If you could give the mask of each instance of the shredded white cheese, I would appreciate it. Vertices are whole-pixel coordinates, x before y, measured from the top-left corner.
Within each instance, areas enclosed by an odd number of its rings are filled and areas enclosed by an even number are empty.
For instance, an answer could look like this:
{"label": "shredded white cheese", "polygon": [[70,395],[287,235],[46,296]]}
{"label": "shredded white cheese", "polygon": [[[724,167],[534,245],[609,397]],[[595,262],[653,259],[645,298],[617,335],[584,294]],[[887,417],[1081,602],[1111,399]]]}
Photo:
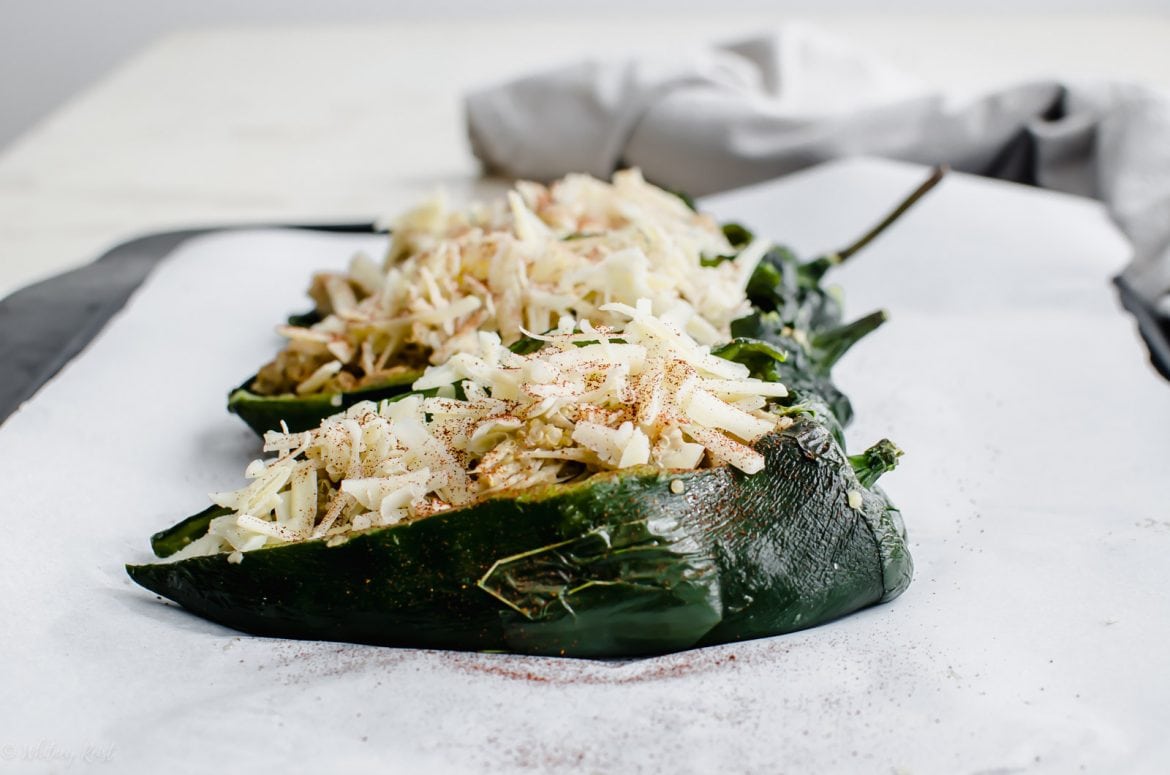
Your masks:
{"label": "shredded white cheese", "polygon": [[[245,472],[251,483],[236,491],[211,495],[213,502],[234,512],[212,521],[208,535],[174,555],[175,559],[220,552],[246,552],[265,546],[315,539],[338,540],[352,533],[465,506],[494,493],[582,479],[598,472],[648,465],[663,469],[689,469],[726,464],[752,475],[764,467],[764,457],[751,446],[763,435],[791,424],[789,417],[768,411],[768,399],[786,394],[782,385],[752,378],[746,366],[719,358],[669,320],[653,314],[651,300],[641,299],[633,306],[611,302],[598,308],[608,318],[625,322],[619,329],[563,318],[538,352],[521,356],[505,347],[497,333],[478,332],[475,349],[427,370],[414,388],[438,390],[434,397],[412,394],[396,401],[360,403],[307,432],[272,431],[264,437],[269,459],[253,461]],[[682,492],[681,481],[671,483],[672,492]]]}
{"label": "shredded white cheese", "polygon": [[570,175],[548,187],[524,181],[494,206],[454,212],[441,197],[426,203],[394,223],[391,247],[380,270],[365,254],[355,257],[347,274],[323,274],[314,279],[314,298],[331,314],[309,327],[283,326],[278,329],[288,340],[285,352],[262,372],[256,390],[307,393],[374,383],[389,369],[426,358],[431,364],[443,363],[456,353],[476,351],[478,330],[495,331],[507,346],[527,332],[545,332],[567,315],[611,326],[621,318],[605,306],[611,303],[634,304],[638,298],[649,299],[652,311],[705,344],[727,339],[729,322],[749,312],[744,289],[749,275],[769,244],[759,240],[744,248],[739,259],[704,267],[701,259],[735,252],[711,217],[690,210],[678,197],[647,183],[636,169],[616,173],[611,184],[585,175]]}

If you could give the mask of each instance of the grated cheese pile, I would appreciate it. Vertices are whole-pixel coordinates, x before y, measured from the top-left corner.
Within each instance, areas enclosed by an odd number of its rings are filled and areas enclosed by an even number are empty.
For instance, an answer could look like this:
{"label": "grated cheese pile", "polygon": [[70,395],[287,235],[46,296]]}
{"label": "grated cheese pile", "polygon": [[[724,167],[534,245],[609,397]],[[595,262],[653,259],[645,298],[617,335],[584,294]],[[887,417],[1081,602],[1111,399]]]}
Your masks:
{"label": "grated cheese pile", "polygon": [[348,534],[465,506],[495,493],[576,480],[596,473],[647,464],[664,469],[691,469],[728,464],[750,475],[763,469],[764,457],[749,445],[792,420],[769,410],[769,398],[786,396],[784,385],[752,378],[746,366],[720,358],[668,320],[653,314],[651,301],[642,298],[634,307],[614,302],[598,308],[608,318],[626,322],[620,329],[562,318],[552,334],[535,336],[545,344],[537,352],[522,356],[506,348],[496,333],[479,332],[475,351],[457,354],[441,366],[430,367],[414,386],[416,390],[435,389],[433,398],[413,394],[396,401],[360,403],[305,433],[267,432],[264,449],[275,456],[250,463],[245,475],[253,481],[241,490],[211,495],[213,502],[234,512],[213,520],[208,534],[172,557],[176,559],[228,551],[232,561],[241,561],[243,552],[266,546],[315,539],[343,541]]}
{"label": "grated cheese pile", "polygon": [[378,384],[395,375],[447,360],[455,353],[475,351],[479,330],[496,331],[506,346],[520,338],[522,329],[545,332],[567,315],[612,325],[617,319],[603,307],[610,302],[633,304],[639,298],[649,299],[654,313],[670,320],[704,344],[727,339],[729,322],[749,312],[744,290],[748,277],[769,245],[760,240],[744,248],[736,260],[703,267],[702,259],[736,253],[711,217],[692,211],[676,196],[645,182],[637,169],[616,173],[611,184],[585,175],[570,175],[548,187],[524,181],[494,206],[453,212],[440,197],[407,214],[393,226],[391,247],[381,267],[366,255],[355,256],[346,274],[317,274],[310,292],[325,317],[309,327],[283,326],[277,329],[290,341],[275,360],[261,369],[251,389],[265,395],[346,391]]}

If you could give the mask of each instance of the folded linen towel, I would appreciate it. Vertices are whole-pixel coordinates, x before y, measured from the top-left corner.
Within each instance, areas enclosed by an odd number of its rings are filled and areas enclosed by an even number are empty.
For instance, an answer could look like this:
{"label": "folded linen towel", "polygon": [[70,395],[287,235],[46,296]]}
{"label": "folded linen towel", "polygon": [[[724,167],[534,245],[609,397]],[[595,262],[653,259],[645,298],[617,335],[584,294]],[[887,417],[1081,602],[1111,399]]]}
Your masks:
{"label": "folded linen towel", "polygon": [[466,97],[466,114],[473,151],[489,169],[518,177],[549,179],[577,170],[605,177],[620,166],[638,166],[653,182],[700,196],[779,176],[826,160],[853,155],[872,155],[928,164],[945,163],[956,169],[1101,199],[1134,247],[1134,258],[1117,282],[1142,309],[1135,309],[1160,369],[1170,371],[1170,350],[1163,335],[1170,330],[1170,96],[1133,83],[1030,81],[966,99],[946,95],[814,28],[795,24],[767,36],[671,57],[580,62],[480,90]]}

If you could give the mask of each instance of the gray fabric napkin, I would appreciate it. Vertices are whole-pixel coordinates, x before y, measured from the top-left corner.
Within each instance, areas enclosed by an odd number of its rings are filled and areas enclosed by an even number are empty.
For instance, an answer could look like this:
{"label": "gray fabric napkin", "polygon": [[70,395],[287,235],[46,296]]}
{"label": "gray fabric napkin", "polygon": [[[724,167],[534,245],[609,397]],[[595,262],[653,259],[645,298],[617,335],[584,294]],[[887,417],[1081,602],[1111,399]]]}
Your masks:
{"label": "gray fabric napkin", "polygon": [[782,27],[776,34],[672,57],[580,62],[472,93],[465,99],[468,128],[474,152],[489,169],[517,177],[550,179],[575,170],[606,177],[620,166],[639,166],[650,181],[698,196],[779,176],[830,159],[853,155],[874,155],[927,164],[945,163],[956,169],[1101,199],[1134,247],[1134,258],[1118,282],[1145,305],[1146,313],[1170,322],[1170,96],[1128,83],[1037,81],[965,98],[933,92],[914,78],[809,26]]}

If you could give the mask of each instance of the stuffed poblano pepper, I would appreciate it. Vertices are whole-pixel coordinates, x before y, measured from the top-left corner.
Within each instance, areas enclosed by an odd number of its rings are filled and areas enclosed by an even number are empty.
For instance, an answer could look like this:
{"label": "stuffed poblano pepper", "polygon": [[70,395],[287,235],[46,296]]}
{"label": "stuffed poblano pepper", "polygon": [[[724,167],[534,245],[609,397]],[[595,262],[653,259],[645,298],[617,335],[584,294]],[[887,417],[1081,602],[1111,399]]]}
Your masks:
{"label": "stuffed poblano pepper", "polygon": [[[522,342],[526,331],[545,332],[566,314],[606,323],[615,322],[599,307],[607,302],[631,303],[649,297],[655,312],[666,316],[705,345],[722,342],[737,334],[735,320],[760,313],[772,315],[766,329],[786,337],[811,335],[841,325],[840,300],[820,283],[826,272],[867,244],[937,181],[938,172],[865,237],[846,249],[806,262],[735,224],[720,226],[680,197],[646,183],[636,170],[627,170],[606,183],[584,175],[571,175],[547,187],[521,182],[505,201],[464,212],[451,210],[438,198],[411,212],[394,225],[389,251],[380,265],[362,254],[354,258],[347,273],[317,274],[310,289],[315,308],[278,329],[289,341],[276,358],[230,393],[228,406],[260,434],[284,424],[295,432],[313,427],[323,418],[360,401],[381,399],[407,392],[425,367],[474,348],[478,330],[496,331],[506,346]],[[839,394],[830,401],[847,423],[850,409]],[[759,328],[756,324],[740,323],[739,330]]]}
{"label": "stuffed poblano pepper", "polygon": [[[562,317],[550,333],[531,337],[541,345],[515,352],[494,333],[477,333],[475,345],[426,370],[413,392],[394,401],[360,403],[306,431],[270,431],[264,438],[269,458],[249,465],[247,487],[213,496],[216,506],[154,537],[155,550],[165,561],[127,568],[136,582],[207,618],[255,634],[393,645],[591,657],[647,655],[807,628],[898,595],[910,581],[911,565],[900,514],[875,483],[901,453],[886,440],[851,458],[837,439],[837,424],[814,385],[795,401],[779,377],[790,356],[772,344],[743,337],[714,351],[647,301],[601,304],[604,326]],[[837,351],[832,342],[811,347],[791,341],[807,362]]]}
{"label": "stuffed poblano pepper", "polygon": [[[475,348],[478,330],[494,331],[506,346],[554,327],[562,316],[569,315],[608,325],[617,321],[600,307],[609,301],[632,304],[639,298],[650,298],[656,313],[664,314],[698,340],[710,344],[727,339],[731,321],[752,311],[743,291],[747,277],[767,244],[734,246],[711,217],[694,211],[676,196],[645,182],[636,169],[616,173],[611,184],[585,175],[571,175],[549,186],[522,182],[502,200],[465,211],[449,209],[441,198],[427,203],[393,224],[388,252],[381,263],[359,254],[346,272],[317,274],[309,292],[315,304],[314,312],[278,329],[289,340],[283,351],[229,395],[229,407],[260,434],[284,422],[292,431],[315,427],[322,418],[361,400],[375,400],[408,391],[423,369]],[[744,253],[736,262],[705,262],[706,257]]]}

